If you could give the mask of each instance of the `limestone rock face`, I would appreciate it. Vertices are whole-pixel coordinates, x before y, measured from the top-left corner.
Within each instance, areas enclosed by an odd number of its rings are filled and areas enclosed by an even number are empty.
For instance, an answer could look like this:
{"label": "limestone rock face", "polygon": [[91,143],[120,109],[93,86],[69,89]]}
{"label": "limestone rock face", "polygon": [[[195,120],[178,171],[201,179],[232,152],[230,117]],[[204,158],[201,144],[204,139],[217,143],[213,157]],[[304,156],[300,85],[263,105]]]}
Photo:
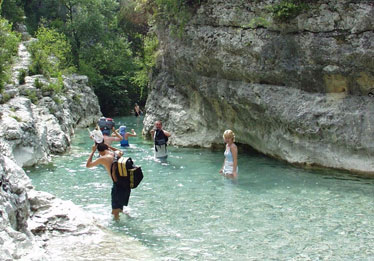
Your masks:
{"label": "limestone rock face", "polygon": [[14,162],[10,159],[1,155],[0,156],[0,241],[1,245],[0,258],[2,260],[14,260],[28,257],[28,260],[43,260],[44,258],[39,249],[42,246],[37,242],[34,239],[28,228],[27,222],[30,215],[30,203],[29,203],[27,191],[32,188],[31,182],[22,169]]}
{"label": "limestone rock face", "polygon": [[[62,236],[69,232],[73,237],[79,235],[99,236],[104,233],[97,227],[92,218],[86,218],[82,211],[71,203],[56,199],[51,195],[35,191],[28,177],[21,167],[49,162],[51,154],[64,152],[69,146],[75,127],[85,127],[95,122],[100,115],[100,110],[97,97],[87,85],[88,80],[87,76],[73,75],[63,77],[63,91],[58,93],[54,92],[45,93],[39,84],[48,85],[57,79],[48,80],[41,75],[26,76],[24,83],[19,84],[18,79],[21,70],[27,69],[30,62],[30,56],[25,48],[26,42],[20,44],[17,64],[13,68],[13,82],[5,87],[4,94],[10,98],[9,100],[1,100],[0,109],[0,243],[1,247],[0,260],[63,260],[63,250],[59,256],[47,247],[58,242],[61,246],[70,247],[62,242],[67,239]],[[59,236],[60,241],[53,237],[56,232]],[[78,221],[78,215],[83,216]],[[48,244],[48,240],[55,243]]]}
{"label": "limestone rock face", "polygon": [[374,7],[370,1],[309,1],[309,8],[302,10],[298,16],[285,22],[277,21],[270,8],[281,1],[261,1],[207,0],[201,5],[186,27],[182,38],[178,38],[163,24],[158,24],[157,31],[160,41],[158,64],[152,77],[151,92],[147,101],[144,133],[148,133],[156,119],[163,121],[165,129],[172,132],[171,144],[208,147],[222,142],[222,134],[225,129],[232,129],[236,134],[237,142],[247,144],[261,152],[290,162],[322,166],[374,173],[373,121],[374,99],[371,94],[374,90]]}
{"label": "limestone rock face", "polygon": [[0,121],[0,152],[14,160],[21,166],[30,166],[40,163],[49,162],[51,153],[63,153],[69,146],[71,141],[71,137],[74,133],[74,128],[79,127],[86,127],[96,122],[98,117],[101,115],[98,100],[91,88],[87,86],[88,78],[85,76],[73,75],[64,77],[64,93],[50,97],[49,94],[44,95],[40,92],[34,101],[27,94],[22,96],[22,90],[39,90],[35,88],[35,79],[40,79],[44,84],[48,84],[46,79],[40,76],[27,76],[26,83],[20,86],[14,86],[13,89],[18,91],[12,99],[0,106],[2,113]]}

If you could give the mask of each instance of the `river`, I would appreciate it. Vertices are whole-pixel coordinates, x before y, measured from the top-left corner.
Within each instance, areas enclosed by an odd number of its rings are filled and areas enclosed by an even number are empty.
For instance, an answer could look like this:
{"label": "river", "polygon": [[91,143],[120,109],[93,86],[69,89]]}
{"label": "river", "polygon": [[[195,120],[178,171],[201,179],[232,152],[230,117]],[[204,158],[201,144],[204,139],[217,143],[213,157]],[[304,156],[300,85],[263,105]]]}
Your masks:
{"label": "river", "polygon": [[162,163],[154,160],[152,143],[141,138],[142,119],[133,117],[116,118],[117,128],[121,123],[136,130],[138,137],[130,138],[131,147],[123,149],[125,154],[133,158],[135,163],[142,166],[144,178],[139,187],[133,190],[130,199],[128,215],[122,215],[119,222],[113,221],[111,217],[110,195],[111,181],[108,175],[102,167],[87,169],[85,164],[90,152],[92,144],[86,129],[77,130],[70,151],[63,155],[55,156],[51,164],[26,169],[36,189],[46,191],[66,200],[70,200],[95,216],[101,224],[116,232],[137,240],[153,253],[158,260],[374,260],[374,180],[356,176],[341,171],[329,170],[306,170],[267,157],[256,153],[239,151],[239,177],[237,183],[220,176],[218,172],[223,162],[223,151],[213,151],[208,149],[168,147],[169,153],[168,162]]}

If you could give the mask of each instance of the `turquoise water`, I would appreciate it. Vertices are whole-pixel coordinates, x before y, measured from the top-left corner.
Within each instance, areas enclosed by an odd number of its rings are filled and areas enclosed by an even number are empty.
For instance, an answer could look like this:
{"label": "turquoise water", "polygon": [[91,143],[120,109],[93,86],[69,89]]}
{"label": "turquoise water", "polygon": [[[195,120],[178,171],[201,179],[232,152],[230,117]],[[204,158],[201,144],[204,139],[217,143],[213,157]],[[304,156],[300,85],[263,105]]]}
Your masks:
{"label": "turquoise water", "polygon": [[[235,183],[217,174],[223,162],[223,151],[216,152],[205,149],[180,148],[169,146],[169,157],[166,163],[157,162],[153,158],[152,143],[144,140],[140,137],[130,138],[131,147],[124,150],[125,154],[132,157],[137,165],[141,165],[145,176],[140,186],[132,191],[129,206],[129,216],[122,215],[120,223],[111,220],[110,193],[111,181],[108,175],[102,167],[86,169],[85,165],[93,142],[88,138],[87,130],[77,130],[70,152],[60,156],[56,156],[50,165],[27,169],[28,173],[37,189],[49,192],[63,199],[70,200],[93,214],[103,225],[128,237],[136,239],[148,248],[158,260],[374,260],[374,179],[365,179],[337,171],[325,170],[304,170],[257,154],[240,152],[239,157],[239,179]],[[141,119],[127,117],[115,119],[117,123],[125,123],[129,129],[134,128],[140,135],[142,127]]]}

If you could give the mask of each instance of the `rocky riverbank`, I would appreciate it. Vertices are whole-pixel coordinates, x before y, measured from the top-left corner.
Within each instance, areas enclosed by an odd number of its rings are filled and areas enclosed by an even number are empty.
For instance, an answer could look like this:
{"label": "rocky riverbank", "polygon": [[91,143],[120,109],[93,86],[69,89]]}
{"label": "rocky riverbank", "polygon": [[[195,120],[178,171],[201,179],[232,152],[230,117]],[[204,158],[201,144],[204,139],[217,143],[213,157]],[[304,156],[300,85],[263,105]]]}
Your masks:
{"label": "rocky riverbank", "polygon": [[24,83],[18,84],[19,75],[22,69],[27,69],[30,62],[30,56],[26,49],[27,42],[23,42],[19,49],[19,57],[13,71],[13,83],[7,85],[1,98],[0,114],[0,260],[75,260],[79,259],[92,260],[115,260],[124,257],[131,259],[141,258],[150,259],[149,254],[138,243],[107,231],[98,225],[93,217],[83,211],[71,202],[58,199],[50,194],[34,190],[30,180],[22,167],[45,163],[49,161],[52,154],[65,152],[68,148],[76,127],[86,127],[96,122],[101,114],[97,98],[93,91],[87,84],[87,76],[73,75],[63,77],[63,91],[58,94],[36,86],[36,82],[46,85],[53,83],[56,79],[46,79],[42,75],[26,76]]}
{"label": "rocky riverbank", "polygon": [[222,143],[222,134],[225,129],[232,129],[236,134],[237,142],[249,145],[260,152],[292,163],[322,166],[374,174],[374,138],[373,134],[374,122],[374,101],[370,94],[374,86],[374,5],[369,1],[309,1],[308,6],[295,17],[285,21],[277,20],[272,9],[282,1],[261,1],[209,0],[203,2],[187,25],[181,39],[172,33],[167,24],[159,23],[157,27],[160,44],[158,64],[152,79],[152,89],[147,101],[144,133],[148,133],[156,119],[163,120],[165,129],[173,133],[171,141],[175,145],[209,147]]}

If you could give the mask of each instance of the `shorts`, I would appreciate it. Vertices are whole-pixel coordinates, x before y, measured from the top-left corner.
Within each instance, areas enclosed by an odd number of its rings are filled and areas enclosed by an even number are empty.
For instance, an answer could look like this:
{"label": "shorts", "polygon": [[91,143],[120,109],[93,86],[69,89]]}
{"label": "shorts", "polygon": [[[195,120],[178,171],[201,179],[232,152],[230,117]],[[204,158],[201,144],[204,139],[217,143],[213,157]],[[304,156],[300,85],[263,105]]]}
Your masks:
{"label": "shorts", "polygon": [[116,184],[117,183],[113,183],[112,189],[111,192],[112,205],[112,209],[119,209],[123,210],[123,206],[127,206],[128,204],[131,191],[131,188],[126,188]]}

